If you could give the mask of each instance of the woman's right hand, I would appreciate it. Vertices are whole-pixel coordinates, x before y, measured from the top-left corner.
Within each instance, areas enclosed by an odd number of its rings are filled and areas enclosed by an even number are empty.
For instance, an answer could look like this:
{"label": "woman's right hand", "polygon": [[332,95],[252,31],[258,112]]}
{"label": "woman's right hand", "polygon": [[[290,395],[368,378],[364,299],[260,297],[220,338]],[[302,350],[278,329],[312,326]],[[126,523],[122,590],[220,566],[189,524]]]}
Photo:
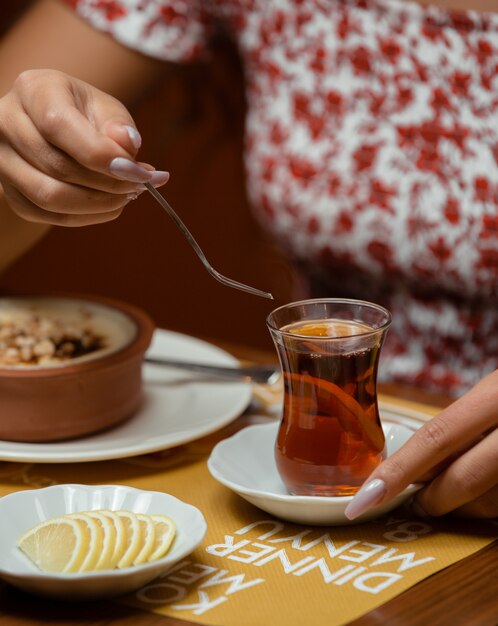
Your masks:
{"label": "woman's right hand", "polygon": [[90,85],[56,70],[28,70],[19,75],[9,92],[0,99],[0,181],[10,207],[21,217],[32,222],[69,226],[81,226],[109,221],[118,217],[126,204],[144,189],[143,182],[149,182],[156,187],[166,184],[169,177],[167,172],[155,171],[152,166],[134,161],[142,141],[129,112],[117,99]]}

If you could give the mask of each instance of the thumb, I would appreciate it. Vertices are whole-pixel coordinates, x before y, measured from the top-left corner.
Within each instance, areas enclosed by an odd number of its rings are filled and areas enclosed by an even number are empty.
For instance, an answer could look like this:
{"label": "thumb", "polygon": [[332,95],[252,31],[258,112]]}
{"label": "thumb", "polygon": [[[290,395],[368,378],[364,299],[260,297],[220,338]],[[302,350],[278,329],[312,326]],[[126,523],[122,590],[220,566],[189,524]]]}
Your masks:
{"label": "thumb", "polygon": [[111,95],[96,88],[91,88],[91,97],[87,98],[90,103],[89,109],[91,114],[91,118],[97,131],[103,135],[111,139],[123,149],[134,159],[141,145],[142,140],[131,115],[124,104],[118,99]]}
{"label": "thumb", "polygon": [[142,139],[140,134],[131,118],[118,117],[106,120],[101,127],[101,132],[110,138],[118,144],[133,158],[135,158],[142,143]]}

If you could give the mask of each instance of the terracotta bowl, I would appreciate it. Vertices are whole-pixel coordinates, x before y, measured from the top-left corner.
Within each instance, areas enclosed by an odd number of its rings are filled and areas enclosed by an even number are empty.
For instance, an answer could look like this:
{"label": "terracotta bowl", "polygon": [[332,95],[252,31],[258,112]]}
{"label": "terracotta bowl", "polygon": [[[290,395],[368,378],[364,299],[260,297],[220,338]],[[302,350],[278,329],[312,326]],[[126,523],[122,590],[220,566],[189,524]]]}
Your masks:
{"label": "terracotta bowl", "polygon": [[142,391],[141,371],[144,354],[150,343],[154,329],[153,321],[143,311],[125,303],[95,296],[38,296],[0,298],[0,348],[2,344],[2,326],[5,332],[10,322],[24,316],[53,320],[76,329],[83,327],[92,336],[98,337],[97,347],[85,354],[61,358],[53,357],[31,362],[7,362],[3,359],[0,366],[0,440],[31,442],[52,441],[75,438],[109,428],[129,418],[140,407]]}

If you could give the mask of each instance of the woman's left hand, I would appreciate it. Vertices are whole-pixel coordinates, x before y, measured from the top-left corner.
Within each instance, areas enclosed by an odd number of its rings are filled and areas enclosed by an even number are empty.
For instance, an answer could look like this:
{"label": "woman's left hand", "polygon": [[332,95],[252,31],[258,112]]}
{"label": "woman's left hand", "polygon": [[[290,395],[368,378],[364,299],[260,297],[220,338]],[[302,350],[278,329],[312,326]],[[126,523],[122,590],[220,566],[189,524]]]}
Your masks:
{"label": "woman's left hand", "polygon": [[390,500],[411,483],[422,482],[426,485],[415,495],[414,510],[422,515],[437,516],[452,513],[463,517],[486,518],[498,518],[498,370],[483,379],[472,389],[419,429],[400,450],[383,462],[370,476],[347,507],[345,513],[349,519],[354,519],[372,507]]}

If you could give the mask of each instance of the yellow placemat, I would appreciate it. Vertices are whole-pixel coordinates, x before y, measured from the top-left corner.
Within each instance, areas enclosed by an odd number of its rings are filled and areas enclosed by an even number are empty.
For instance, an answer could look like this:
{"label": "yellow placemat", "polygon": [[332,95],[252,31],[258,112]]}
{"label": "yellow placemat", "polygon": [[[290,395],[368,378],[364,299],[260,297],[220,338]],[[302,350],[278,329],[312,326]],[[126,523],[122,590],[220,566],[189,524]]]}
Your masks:
{"label": "yellow placemat", "polygon": [[[336,626],[346,623],[375,608],[424,578],[484,547],[497,536],[496,524],[484,522],[459,522],[449,519],[422,520],[410,517],[402,509],[368,524],[339,527],[309,527],[282,522],[251,505],[215,481],[207,470],[206,459],[219,433],[177,449],[125,460],[94,463],[56,465],[0,463],[0,494],[58,483],[124,484],[140,488],[165,491],[193,504],[203,512],[208,522],[208,532],[201,546],[159,579],[121,601],[143,609],[196,622],[221,626],[253,626],[257,624],[282,623],[292,626],[306,624]],[[420,407],[405,407],[411,418]]]}

